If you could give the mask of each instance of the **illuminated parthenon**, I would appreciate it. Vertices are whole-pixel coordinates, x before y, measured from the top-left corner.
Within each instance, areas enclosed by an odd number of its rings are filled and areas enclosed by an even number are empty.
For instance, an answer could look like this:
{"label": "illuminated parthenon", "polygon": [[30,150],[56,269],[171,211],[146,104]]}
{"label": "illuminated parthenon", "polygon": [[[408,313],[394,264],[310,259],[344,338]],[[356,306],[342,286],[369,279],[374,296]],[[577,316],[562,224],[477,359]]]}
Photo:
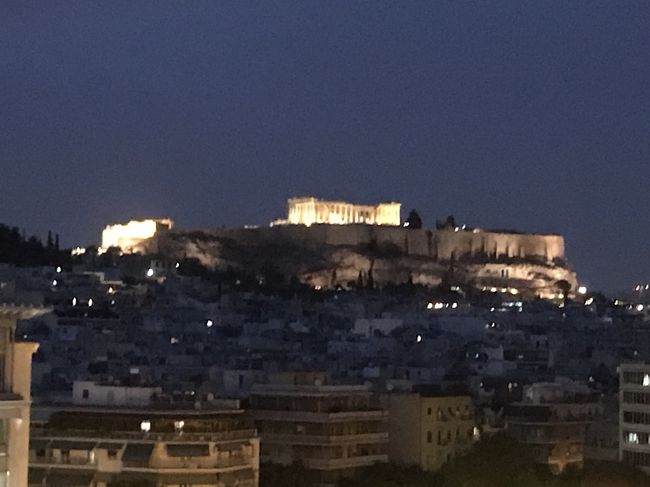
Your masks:
{"label": "illuminated parthenon", "polygon": [[277,223],[310,225],[315,224],[336,224],[340,225],[351,224],[389,225],[400,226],[400,203],[394,202],[380,203],[376,205],[358,205],[342,201],[332,201],[322,200],[312,197],[302,197],[288,199],[288,219]]}

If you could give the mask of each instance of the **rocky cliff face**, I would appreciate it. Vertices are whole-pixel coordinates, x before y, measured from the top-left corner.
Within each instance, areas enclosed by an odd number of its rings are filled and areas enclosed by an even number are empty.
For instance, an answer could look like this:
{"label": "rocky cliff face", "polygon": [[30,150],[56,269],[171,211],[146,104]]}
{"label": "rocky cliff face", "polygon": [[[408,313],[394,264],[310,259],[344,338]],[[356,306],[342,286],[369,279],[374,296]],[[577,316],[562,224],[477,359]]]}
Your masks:
{"label": "rocky cliff face", "polygon": [[374,239],[353,244],[334,244],[316,239],[297,239],[279,233],[265,233],[195,232],[172,232],[156,238],[150,245],[169,260],[188,258],[196,259],[206,268],[223,270],[229,267],[253,273],[271,269],[287,278],[294,277],[308,284],[325,288],[340,286],[346,287],[361,279],[365,281],[372,279],[376,285],[397,284],[408,282],[430,286],[437,286],[443,278],[458,284],[480,287],[514,288],[524,295],[551,294],[557,292],[557,281],[566,280],[576,287],[576,275],[561,259],[547,260],[539,256],[519,257],[504,255],[498,256],[482,253],[453,255],[446,260],[433,255],[408,254],[404,248],[389,241],[378,242]]}

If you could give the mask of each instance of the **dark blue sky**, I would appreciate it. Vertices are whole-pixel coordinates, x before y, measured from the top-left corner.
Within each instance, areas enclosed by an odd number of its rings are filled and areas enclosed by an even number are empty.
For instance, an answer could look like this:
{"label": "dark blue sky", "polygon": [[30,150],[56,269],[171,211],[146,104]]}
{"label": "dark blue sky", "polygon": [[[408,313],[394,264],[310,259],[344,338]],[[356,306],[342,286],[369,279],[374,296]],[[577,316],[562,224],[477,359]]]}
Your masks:
{"label": "dark blue sky", "polygon": [[650,165],[650,3],[646,1],[407,1],[233,2],[40,1],[3,0],[0,7],[0,220],[42,235],[50,228],[61,233],[65,245],[96,242],[103,224],[135,217],[170,216],[183,228],[264,223],[284,214],[286,197],[305,193],[357,201],[398,200],[419,210],[427,225],[451,213],[470,225],[564,233],[571,262],[587,285],[610,289],[650,279]]}

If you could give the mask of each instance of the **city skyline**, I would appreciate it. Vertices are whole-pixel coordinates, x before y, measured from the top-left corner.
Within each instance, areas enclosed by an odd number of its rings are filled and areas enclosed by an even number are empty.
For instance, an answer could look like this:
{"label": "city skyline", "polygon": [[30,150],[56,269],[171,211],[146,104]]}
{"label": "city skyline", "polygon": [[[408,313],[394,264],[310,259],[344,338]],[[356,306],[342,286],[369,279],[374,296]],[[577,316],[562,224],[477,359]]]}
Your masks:
{"label": "city skyline", "polygon": [[450,214],[467,225],[565,235],[567,255],[581,282],[594,289],[626,289],[650,277],[650,257],[645,251],[650,229],[640,216],[650,203],[643,181],[647,176],[650,94],[648,61],[650,6],[642,2],[547,5],[492,1],[489,5],[421,4],[408,9],[399,4],[287,3],[278,5],[194,3],[191,7],[162,2],[152,6],[122,2],[100,5],[53,2],[38,7],[8,1],[0,21],[0,60],[7,67],[2,77],[0,139],[2,167],[0,221],[43,236],[50,230],[60,233],[63,246],[97,243],[104,224],[133,218],[170,217],[183,229],[264,224],[285,214],[287,197],[302,194],[360,202],[394,200],[402,202],[402,218],[415,207],[428,227]]}

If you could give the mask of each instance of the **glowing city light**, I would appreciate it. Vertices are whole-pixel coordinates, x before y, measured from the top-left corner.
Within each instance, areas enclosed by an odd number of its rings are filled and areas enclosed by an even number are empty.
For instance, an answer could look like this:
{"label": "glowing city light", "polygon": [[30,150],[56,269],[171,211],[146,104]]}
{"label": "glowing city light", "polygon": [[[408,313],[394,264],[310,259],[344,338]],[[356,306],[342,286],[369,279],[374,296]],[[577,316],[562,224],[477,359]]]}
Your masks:
{"label": "glowing city light", "polygon": [[421,335],[417,335],[416,340],[417,343],[420,343],[422,341],[422,337]]}
{"label": "glowing city light", "polygon": [[74,256],[78,256],[82,255],[86,253],[86,249],[82,247],[76,247],[71,250],[71,255]]}
{"label": "glowing city light", "polygon": [[142,432],[150,432],[151,428],[151,422],[147,420],[140,422],[140,428]]}
{"label": "glowing city light", "polygon": [[206,322],[206,327],[210,328],[212,327],[214,323],[213,324],[213,320],[209,319]]}
{"label": "glowing city light", "polygon": [[585,286],[579,286],[577,292],[581,295],[585,295],[587,292],[587,287]]}
{"label": "glowing city light", "polygon": [[56,271],[57,273],[61,273],[62,272],[62,268],[59,266],[57,266]]}
{"label": "glowing city light", "polygon": [[88,307],[92,307],[94,303],[93,299],[91,297],[88,301]]}
{"label": "glowing city light", "polygon": [[146,276],[149,277],[153,277],[154,273],[154,270],[151,268],[149,268],[146,273]]}

